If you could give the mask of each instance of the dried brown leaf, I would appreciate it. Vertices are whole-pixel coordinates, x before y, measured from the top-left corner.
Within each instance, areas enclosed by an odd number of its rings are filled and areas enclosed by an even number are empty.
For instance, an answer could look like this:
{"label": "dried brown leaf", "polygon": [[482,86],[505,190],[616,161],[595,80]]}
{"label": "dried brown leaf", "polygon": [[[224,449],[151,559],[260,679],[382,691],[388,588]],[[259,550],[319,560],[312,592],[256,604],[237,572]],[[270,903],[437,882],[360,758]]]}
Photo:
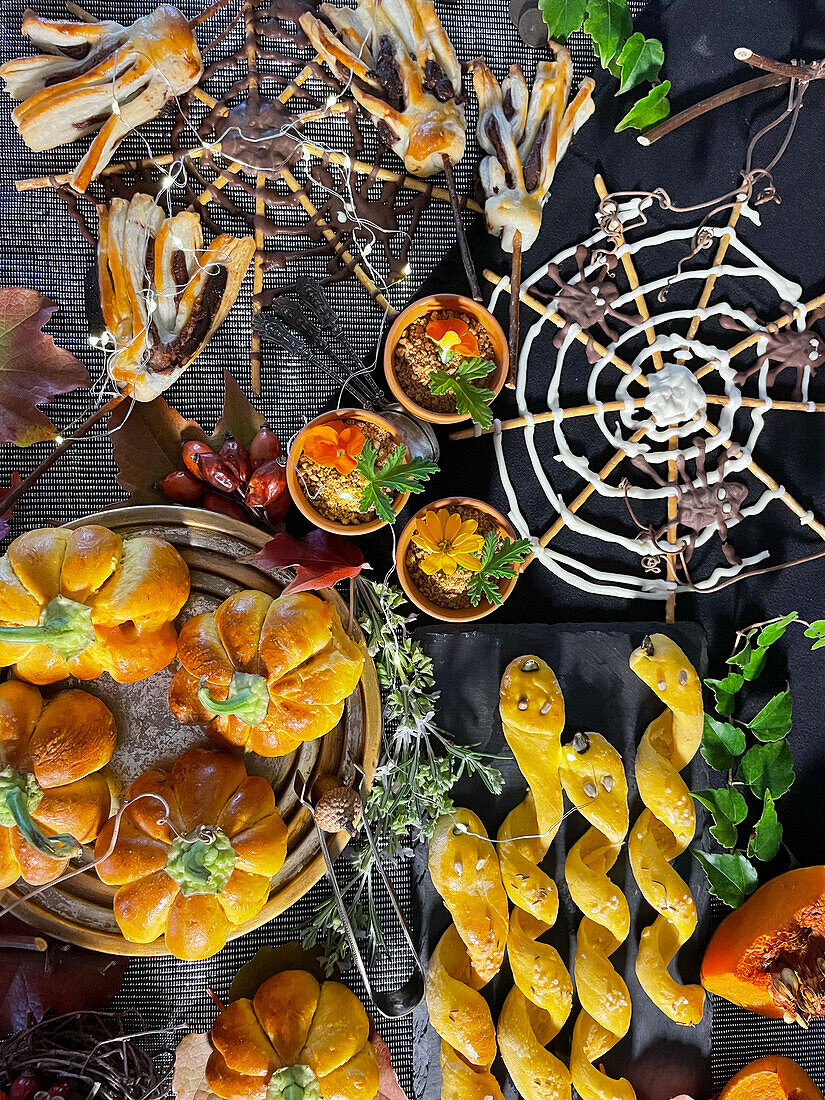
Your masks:
{"label": "dried brown leaf", "polygon": [[197,423],[185,419],[160,396],[148,403],[125,401],[116,408],[109,421],[109,431],[118,470],[117,482],[131,494],[127,504],[169,503],[155,487],[158,481],[171,471],[182,467],[180,453],[182,442],[193,438],[206,441],[206,435]]}
{"label": "dried brown leaf", "polygon": [[17,287],[0,288],[0,443],[14,443],[21,447],[56,437],[57,430],[52,422],[37,406],[49,404],[56,395],[89,386],[91,381],[86,367],[70,352],[55,345],[53,338],[41,331],[58,306],[36,291]]}
{"label": "dried brown leaf", "polygon": [[265,419],[252,405],[229,370],[224,372],[224,384],[225,390],[222,414],[216,425],[212,445],[217,449],[224,440],[229,435],[241,442],[248,448],[259,429],[265,423]]}
{"label": "dried brown leaf", "polygon": [[175,1050],[173,1073],[171,1088],[177,1100],[219,1100],[208,1087],[205,1078],[206,1066],[212,1050],[208,1033],[191,1033],[180,1042]]}

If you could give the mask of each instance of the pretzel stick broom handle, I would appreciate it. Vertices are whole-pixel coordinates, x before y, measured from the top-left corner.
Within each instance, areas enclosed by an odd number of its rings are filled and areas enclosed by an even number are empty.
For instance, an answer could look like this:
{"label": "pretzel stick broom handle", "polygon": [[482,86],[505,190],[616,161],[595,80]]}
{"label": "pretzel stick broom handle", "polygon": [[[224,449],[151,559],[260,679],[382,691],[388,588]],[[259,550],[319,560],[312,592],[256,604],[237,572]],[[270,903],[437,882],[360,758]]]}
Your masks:
{"label": "pretzel stick broom handle", "polygon": [[511,266],[508,346],[509,344],[509,366],[506,384],[508,388],[514,388],[516,383],[519,349],[520,292],[521,288],[522,262],[522,236],[520,230],[516,230],[513,237],[513,248]]}
{"label": "pretzel stick broom handle", "polygon": [[480,303],[483,299],[473,261],[461,218],[461,206],[456,188],[452,165],[447,154],[442,154],[445,175],[456,227],[458,244],[463,264],[473,298]]}

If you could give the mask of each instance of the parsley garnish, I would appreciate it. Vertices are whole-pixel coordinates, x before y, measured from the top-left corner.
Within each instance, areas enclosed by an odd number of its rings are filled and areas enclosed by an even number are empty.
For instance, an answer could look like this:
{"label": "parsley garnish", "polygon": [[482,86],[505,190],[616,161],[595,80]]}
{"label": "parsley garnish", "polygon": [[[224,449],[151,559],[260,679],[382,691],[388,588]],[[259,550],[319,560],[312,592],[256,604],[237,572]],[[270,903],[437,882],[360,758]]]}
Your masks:
{"label": "parsley garnish", "polygon": [[379,469],[376,465],[378,450],[371,441],[367,440],[358,458],[357,469],[366,483],[359,505],[360,512],[365,513],[373,509],[382,520],[392,523],[397,519],[391,503],[391,497],[397,493],[420,493],[429,477],[439,471],[437,465],[418,456],[406,461],[407,449],[402,443],[398,445]]}
{"label": "parsley garnish", "polygon": [[468,589],[471,604],[475,607],[484,599],[497,607],[502,601],[497,580],[511,578],[515,571],[515,565],[521,563],[531,550],[531,545],[528,539],[514,540],[504,538],[499,545],[499,537],[496,532],[489,532],[486,536],[481,555],[481,569],[471,574]]}
{"label": "parsley garnish", "polygon": [[493,417],[489,406],[496,396],[490,389],[472,384],[475,380],[487,378],[496,368],[492,361],[478,357],[467,358],[452,356],[457,361],[453,371],[435,370],[429,378],[430,391],[437,396],[452,392],[456,402],[456,411],[462,415],[469,415],[473,421],[485,429],[492,425]]}

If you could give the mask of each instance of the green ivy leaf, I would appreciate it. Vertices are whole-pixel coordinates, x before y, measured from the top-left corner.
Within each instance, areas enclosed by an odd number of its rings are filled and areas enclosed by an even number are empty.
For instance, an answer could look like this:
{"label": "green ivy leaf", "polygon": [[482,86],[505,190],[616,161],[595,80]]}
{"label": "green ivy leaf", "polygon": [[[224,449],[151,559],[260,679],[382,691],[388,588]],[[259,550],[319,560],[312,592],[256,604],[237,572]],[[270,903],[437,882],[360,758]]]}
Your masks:
{"label": "green ivy leaf", "polygon": [[724,787],[692,792],[692,797],[712,813],[714,824],[709,831],[722,847],[732,849],[736,847],[738,836],[737,825],[744,821],[747,815],[747,804],[743,796],[733,787]]}
{"label": "green ivy leaf", "polygon": [[632,19],[627,0],[589,0],[587,7],[587,16],[584,26],[585,32],[591,35],[595,51],[604,68],[609,68],[619,54],[624,44],[632,32]]}
{"label": "green ivy leaf", "polygon": [[722,679],[705,679],[704,684],[714,693],[716,710],[721,716],[728,717],[733,713],[735,706],[735,696],[744,684],[744,677],[739,673],[732,672]]}
{"label": "green ivy leaf", "polygon": [[816,620],[804,632],[806,637],[818,639],[812,647],[812,650],[816,650],[825,646],[825,620]]}
{"label": "green ivy leaf", "polygon": [[701,753],[709,765],[719,771],[727,771],[733,766],[734,760],[744,752],[746,747],[745,732],[730,723],[718,721],[705,713]]}
{"label": "green ivy leaf", "polygon": [[774,742],[786,737],[791,730],[792,722],[792,699],[789,687],[786,687],[785,691],[773,697],[747,725],[761,742]]}
{"label": "green ivy leaf", "polygon": [[790,748],[786,738],[781,740],[754,746],[746,753],[742,760],[742,777],[757,798],[763,799],[768,790],[776,801],[783,796],[793,784],[795,776]]}
{"label": "green ivy leaf", "polygon": [[549,37],[557,41],[563,41],[572,33],[581,27],[587,11],[587,0],[539,0],[539,7],[548,31]]}
{"label": "green ivy leaf", "polygon": [[671,83],[668,79],[654,86],[648,94],[637,102],[620,121],[615,128],[616,133],[627,129],[634,128],[643,131],[668,117],[670,113],[670,105],[667,97],[671,89]]}
{"label": "green ivy leaf", "polygon": [[759,645],[754,646],[749,642],[741,650],[728,658],[728,664],[738,666],[741,670],[741,674],[746,681],[752,681],[762,672],[767,655],[767,650]]}
{"label": "green ivy leaf", "polygon": [[742,852],[724,853],[707,853],[691,847],[691,852],[703,868],[710,884],[710,893],[732,909],[737,909],[756,888],[758,883],[758,876],[755,868]]}
{"label": "green ivy leaf", "polygon": [[766,648],[781,638],[784,634],[789,624],[798,618],[798,612],[792,611],[778,621],[767,625],[760,632],[757,638],[757,645],[761,647]]}
{"label": "green ivy leaf", "polygon": [[636,32],[626,41],[618,57],[618,66],[621,74],[618,95],[622,94],[643,82],[655,80],[664,61],[664,52],[662,44],[657,38],[647,39],[640,32]]}
{"label": "green ivy leaf", "polygon": [[749,840],[747,851],[748,856],[766,862],[774,858],[777,854],[782,843],[783,828],[778,819],[774,799],[768,790],[764,797],[763,811]]}

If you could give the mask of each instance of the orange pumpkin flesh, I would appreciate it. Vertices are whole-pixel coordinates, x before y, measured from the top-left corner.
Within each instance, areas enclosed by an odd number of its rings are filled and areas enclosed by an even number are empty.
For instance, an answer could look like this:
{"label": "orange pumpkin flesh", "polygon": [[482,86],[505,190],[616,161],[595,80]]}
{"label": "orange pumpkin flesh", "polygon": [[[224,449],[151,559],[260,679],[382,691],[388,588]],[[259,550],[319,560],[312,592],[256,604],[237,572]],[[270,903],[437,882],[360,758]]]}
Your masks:
{"label": "orange pumpkin flesh", "polygon": [[806,1024],[811,1017],[825,1016],[825,865],[793,870],[772,880],[759,889],[745,904],[724,920],[708,945],[702,964],[702,982],[707,990],[760,1015]]}
{"label": "orange pumpkin flesh", "polygon": [[717,1100],[823,1100],[822,1094],[804,1070],[790,1059],[774,1055],[755,1061],[741,1070],[724,1088]]}

